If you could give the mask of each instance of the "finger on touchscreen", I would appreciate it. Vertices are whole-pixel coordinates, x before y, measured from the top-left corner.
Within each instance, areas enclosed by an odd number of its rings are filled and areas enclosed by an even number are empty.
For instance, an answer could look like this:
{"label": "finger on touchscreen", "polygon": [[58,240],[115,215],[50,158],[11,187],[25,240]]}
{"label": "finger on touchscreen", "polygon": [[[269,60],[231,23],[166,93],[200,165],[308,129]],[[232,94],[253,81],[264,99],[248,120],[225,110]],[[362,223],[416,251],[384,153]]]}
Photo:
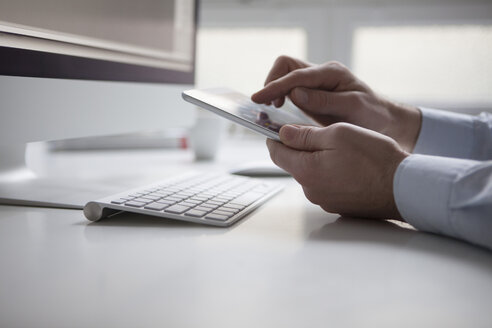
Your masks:
{"label": "finger on touchscreen", "polygon": [[251,99],[257,103],[265,103],[273,101],[278,98],[282,98],[288,95],[293,88],[301,86],[306,87],[312,87],[316,86],[319,82],[312,70],[310,72],[308,67],[303,69],[299,69],[289,73],[286,75],[281,77],[276,80],[269,83],[264,88],[252,95]]}
{"label": "finger on touchscreen", "polygon": [[285,101],[285,97],[282,97],[275,99],[274,104],[274,106],[277,108],[282,107]]}
{"label": "finger on touchscreen", "polygon": [[295,70],[311,66],[311,65],[299,59],[290,57],[289,56],[281,55],[275,61],[267,76],[266,81],[265,79],[264,86],[265,86],[271,82]]}

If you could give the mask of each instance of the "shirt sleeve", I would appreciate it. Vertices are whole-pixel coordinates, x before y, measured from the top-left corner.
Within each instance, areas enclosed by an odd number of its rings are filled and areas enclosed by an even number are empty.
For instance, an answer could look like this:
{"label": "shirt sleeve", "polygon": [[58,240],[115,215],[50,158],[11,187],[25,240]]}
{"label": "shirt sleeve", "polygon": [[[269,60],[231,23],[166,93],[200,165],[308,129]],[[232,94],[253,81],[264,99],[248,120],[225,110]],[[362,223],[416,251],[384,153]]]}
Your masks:
{"label": "shirt sleeve", "polygon": [[418,139],[413,153],[420,154],[433,155],[449,157],[482,160],[492,159],[492,114],[488,113],[483,113],[477,116],[454,113],[445,111],[426,108],[420,108],[422,115],[422,124]]}
{"label": "shirt sleeve", "polygon": [[400,213],[407,222],[420,230],[441,234],[457,238],[492,249],[492,161],[479,161],[424,155],[410,155],[398,166],[393,183],[395,202]]}

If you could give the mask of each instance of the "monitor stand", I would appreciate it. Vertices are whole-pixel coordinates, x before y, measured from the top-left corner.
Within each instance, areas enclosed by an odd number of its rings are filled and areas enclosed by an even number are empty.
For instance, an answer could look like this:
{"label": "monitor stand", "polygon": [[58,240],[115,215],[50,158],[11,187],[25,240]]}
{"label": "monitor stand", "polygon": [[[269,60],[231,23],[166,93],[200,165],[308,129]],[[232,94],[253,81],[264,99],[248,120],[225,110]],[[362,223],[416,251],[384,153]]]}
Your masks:
{"label": "monitor stand", "polygon": [[61,178],[50,176],[40,176],[28,168],[26,164],[26,144],[16,144],[0,145],[0,205],[17,205],[75,209],[81,209],[88,201],[98,199],[112,194],[118,192],[117,186],[109,186],[100,182],[90,181],[79,179],[75,176],[72,178]]}

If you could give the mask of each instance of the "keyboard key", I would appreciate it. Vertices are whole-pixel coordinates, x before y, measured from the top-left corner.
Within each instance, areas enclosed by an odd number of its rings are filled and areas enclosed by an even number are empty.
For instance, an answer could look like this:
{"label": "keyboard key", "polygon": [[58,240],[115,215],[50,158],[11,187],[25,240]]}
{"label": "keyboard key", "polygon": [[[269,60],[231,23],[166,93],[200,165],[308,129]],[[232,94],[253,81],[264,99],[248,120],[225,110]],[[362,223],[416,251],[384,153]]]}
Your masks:
{"label": "keyboard key", "polygon": [[149,199],[155,201],[161,199],[162,197],[150,195],[144,195],[139,198]]}
{"label": "keyboard key", "polygon": [[202,203],[202,201],[193,200],[191,199],[187,199],[186,201],[187,203],[191,203],[196,205]]}
{"label": "keyboard key", "polygon": [[185,199],[189,198],[189,196],[178,193],[170,195],[170,197],[180,198],[181,199]]}
{"label": "keyboard key", "polygon": [[194,209],[190,210],[185,213],[186,216],[197,217],[203,217],[207,213],[206,211],[202,211]]}
{"label": "keyboard key", "polygon": [[185,200],[186,201],[181,202],[176,205],[180,205],[185,206],[192,208],[190,207],[194,207],[197,205],[193,203],[190,203]]}
{"label": "keyboard key", "polygon": [[161,200],[156,201],[160,203],[165,204],[171,205],[176,203],[176,201],[164,199],[159,199]]}
{"label": "keyboard key", "polygon": [[205,197],[211,198],[216,196],[219,193],[215,192],[211,192],[207,191],[208,192],[202,192],[201,191],[200,196]]}
{"label": "keyboard key", "polygon": [[127,206],[139,208],[145,206],[146,204],[141,202],[135,201],[129,201],[124,204]]}
{"label": "keyboard key", "polygon": [[206,202],[208,204],[219,205],[219,206],[225,203],[224,201],[220,202],[222,201],[218,201],[214,199],[210,200]]}
{"label": "keyboard key", "polygon": [[177,194],[189,197],[190,196],[194,195],[196,193],[191,192],[188,190],[183,190],[185,191],[181,191],[178,193]]}
{"label": "keyboard key", "polygon": [[214,209],[212,208],[200,206],[193,208],[196,210],[203,211],[207,213],[212,211]]}
{"label": "keyboard key", "polygon": [[228,218],[234,215],[234,213],[223,211],[218,210],[214,210],[211,214],[215,215],[215,214],[219,215],[223,215],[228,217]]}
{"label": "keyboard key", "polygon": [[228,194],[220,194],[220,199],[227,199],[228,201],[237,197],[237,195],[233,196]]}
{"label": "keyboard key", "polygon": [[137,198],[133,199],[133,201],[140,202],[146,204],[150,204],[148,203],[154,202],[152,200],[140,197],[141,198]]}
{"label": "keyboard key", "polygon": [[166,204],[162,204],[162,203],[155,202],[145,206],[144,208],[147,209],[159,211],[161,211],[171,205]]}
{"label": "keyboard key", "polygon": [[111,203],[115,204],[119,204],[117,205],[122,204],[129,200],[127,200],[123,198],[119,198],[121,199],[116,199],[112,201],[111,202]]}
{"label": "keyboard key", "polygon": [[170,195],[174,193],[170,192],[167,192],[157,191],[152,193],[151,193],[148,195],[163,197],[169,196]]}
{"label": "keyboard key", "polygon": [[222,207],[226,208],[230,208],[234,209],[241,210],[244,208],[245,208],[245,206],[236,204],[228,203],[226,205],[225,203]]}
{"label": "keyboard key", "polygon": [[182,198],[170,196],[163,198],[163,200],[167,200],[171,201],[178,202],[182,200]]}
{"label": "keyboard key", "polygon": [[211,204],[207,202],[200,205],[200,206],[204,207],[208,207],[209,208],[214,209],[219,207],[219,205],[215,204]]}
{"label": "keyboard key", "polygon": [[190,197],[190,195],[185,194],[181,192],[177,193],[176,193],[171,196],[174,197],[185,199]]}
{"label": "keyboard key", "polygon": [[224,207],[220,207],[216,209],[218,210],[216,211],[223,211],[234,214],[239,212],[241,210],[232,208]]}
{"label": "keyboard key", "polygon": [[205,201],[209,199],[211,197],[197,196],[192,196],[190,199],[194,200]]}
{"label": "keyboard key", "polygon": [[176,204],[171,206],[166,209],[165,208],[165,212],[173,213],[177,214],[181,214],[189,210],[189,207],[185,206],[179,205]]}
{"label": "keyboard key", "polygon": [[228,216],[218,214],[214,214],[210,213],[211,214],[207,214],[205,218],[207,219],[219,221],[226,221],[228,218]]}

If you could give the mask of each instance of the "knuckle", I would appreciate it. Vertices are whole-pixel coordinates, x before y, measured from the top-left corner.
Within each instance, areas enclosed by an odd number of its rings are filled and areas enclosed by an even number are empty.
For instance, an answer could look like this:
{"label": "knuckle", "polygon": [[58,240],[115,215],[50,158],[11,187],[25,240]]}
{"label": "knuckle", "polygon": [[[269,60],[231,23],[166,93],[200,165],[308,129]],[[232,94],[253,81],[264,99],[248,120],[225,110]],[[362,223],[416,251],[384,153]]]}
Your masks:
{"label": "knuckle", "polygon": [[297,80],[298,79],[302,78],[303,74],[301,69],[297,69],[299,70],[295,70],[289,73],[292,78]]}
{"label": "knuckle", "polygon": [[357,91],[353,91],[348,93],[347,93],[345,98],[343,99],[344,105],[345,105],[347,109],[345,113],[347,122],[348,121],[353,121],[349,118],[354,118],[354,115],[356,115],[356,113],[359,113],[367,108],[366,105],[367,107],[366,101],[363,94]]}
{"label": "knuckle", "polygon": [[275,89],[280,87],[281,85],[281,83],[277,80],[272,80],[274,81],[269,81],[267,84],[268,87]]}
{"label": "knuckle", "polygon": [[367,106],[368,102],[366,98],[366,94],[361,92],[354,92],[350,98],[350,99],[352,103],[352,108],[363,108]]}
{"label": "knuckle", "polygon": [[276,58],[275,63],[276,65],[280,65],[288,62],[292,60],[292,58],[286,55],[281,55]]}
{"label": "knuckle", "polygon": [[335,123],[330,126],[331,137],[335,140],[337,141],[341,141],[345,139],[352,131],[352,127],[350,124],[343,122],[338,122],[340,123]]}
{"label": "knuckle", "polygon": [[341,62],[335,61],[329,61],[328,63],[327,61],[327,66],[329,66],[334,69],[342,71],[345,70],[347,70],[347,67],[343,64]]}
{"label": "knuckle", "polygon": [[346,66],[339,62],[335,61],[331,61],[324,64],[324,70],[325,74],[330,74],[336,77],[341,80],[345,80],[351,78],[352,75],[350,71]]}
{"label": "knuckle", "polygon": [[300,140],[303,146],[304,145],[310,145],[313,140],[313,131],[311,128],[307,128],[307,127],[305,128],[301,128],[300,135]]}

